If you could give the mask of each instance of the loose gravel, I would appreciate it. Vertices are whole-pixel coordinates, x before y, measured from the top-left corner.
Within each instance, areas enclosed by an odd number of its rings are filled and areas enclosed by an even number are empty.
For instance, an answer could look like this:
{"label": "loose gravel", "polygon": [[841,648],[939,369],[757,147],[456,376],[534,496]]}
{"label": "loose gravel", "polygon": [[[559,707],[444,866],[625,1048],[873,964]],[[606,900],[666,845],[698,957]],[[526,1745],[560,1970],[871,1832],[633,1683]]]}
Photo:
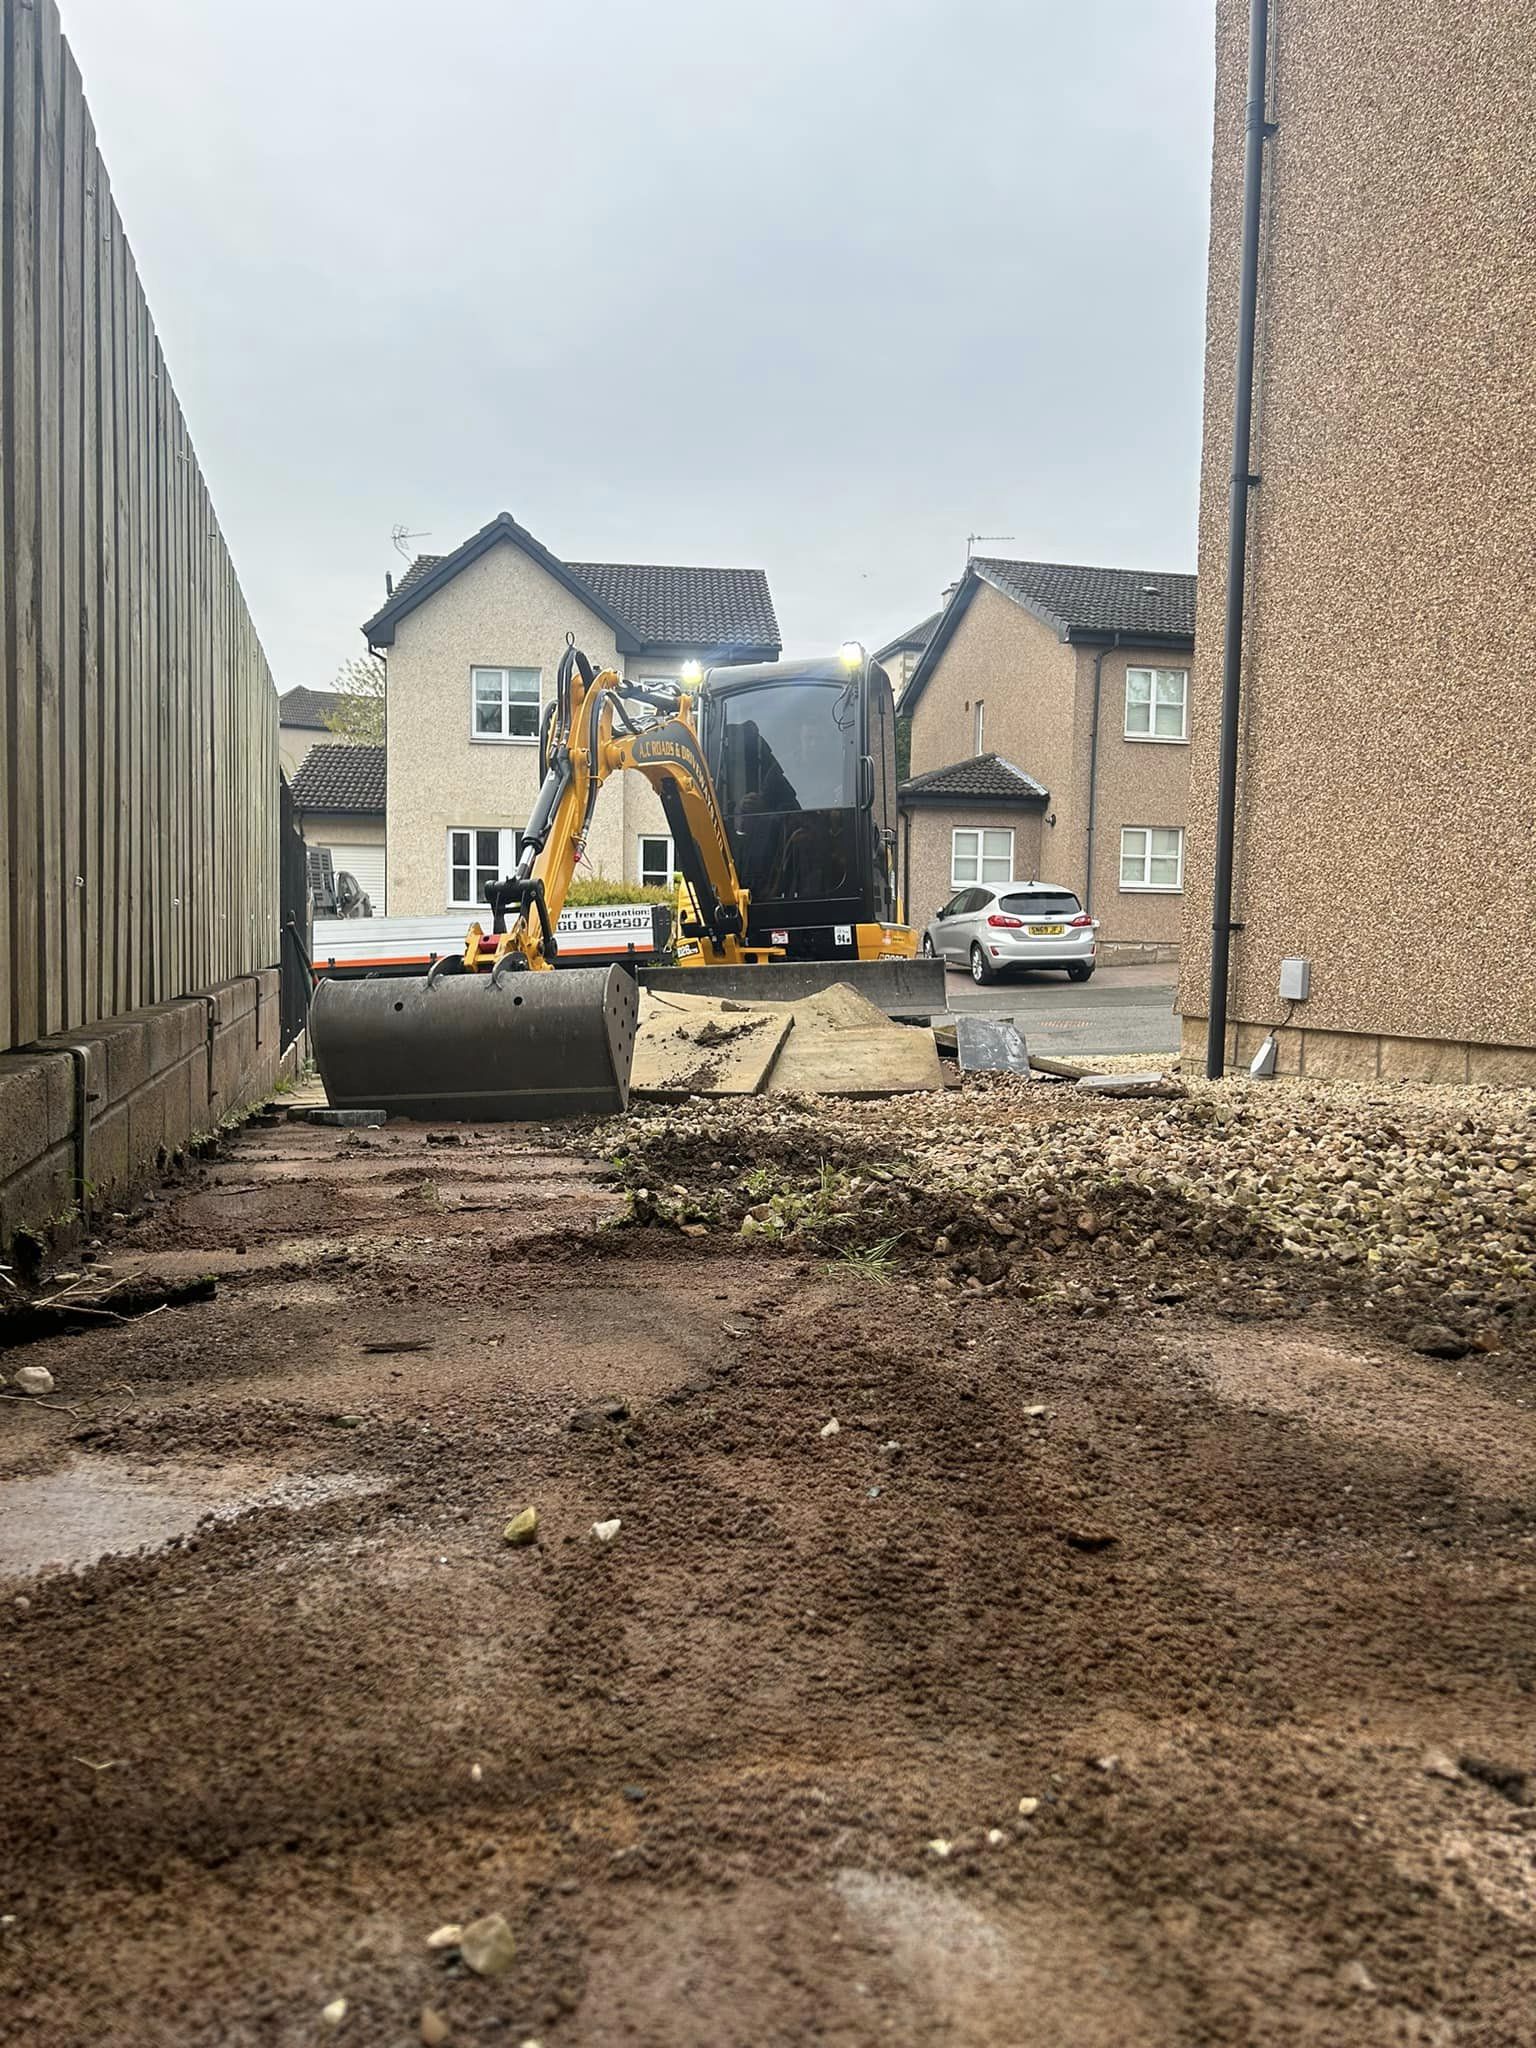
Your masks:
{"label": "loose gravel", "polygon": [[686,1104],[644,1113],[608,1128],[605,1140],[638,1221],[723,1231],[889,1267],[930,1267],[938,1284],[975,1292],[1022,1288],[1038,1297],[1102,1299],[1127,1289],[1343,1293],[1357,1306],[1440,1334],[1423,1349],[1489,1348],[1536,1324],[1536,1091],[1367,1087],[1317,1083],[1177,1082],[1169,1099],[1114,1101],[1072,1087],[1000,1075],[969,1077],[943,1094],[861,1102],[828,1099]]}

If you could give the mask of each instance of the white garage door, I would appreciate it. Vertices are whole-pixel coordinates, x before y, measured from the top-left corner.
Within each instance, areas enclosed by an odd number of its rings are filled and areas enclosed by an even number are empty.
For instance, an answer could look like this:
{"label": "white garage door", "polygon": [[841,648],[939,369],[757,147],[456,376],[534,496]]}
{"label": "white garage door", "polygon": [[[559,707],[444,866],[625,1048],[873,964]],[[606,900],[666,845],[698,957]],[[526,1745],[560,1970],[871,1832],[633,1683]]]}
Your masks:
{"label": "white garage door", "polygon": [[338,875],[343,871],[350,872],[370,899],[373,916],[382,916],[385,912],[385,848],[378,845],[352,845],[334,842],[330,848],[334,870]]}

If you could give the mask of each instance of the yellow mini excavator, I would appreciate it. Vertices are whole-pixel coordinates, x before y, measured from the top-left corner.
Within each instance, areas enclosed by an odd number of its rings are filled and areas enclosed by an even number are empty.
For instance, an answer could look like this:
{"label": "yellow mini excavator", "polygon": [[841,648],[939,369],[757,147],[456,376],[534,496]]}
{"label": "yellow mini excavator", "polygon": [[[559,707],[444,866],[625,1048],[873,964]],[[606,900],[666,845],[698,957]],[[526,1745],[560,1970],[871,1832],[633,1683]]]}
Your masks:
{"label": "yellow mini excavator", "polygon": [[559,914],[585,848],[601,786],[615,770],[637,769],[657,788],[684,881],[675,958],[701,992],[790,1001],[882,961],[918,969],[916,934],[901,921],[895,878],[895,710],[887,675],[853,643],[831,658],[709,671],[695,691],[667,683],[629,682],[593,665],[569,643],[540,732],[541,787],[514,874],[488,888],[492,930],[472,924],[462,956],[438,962],[422,977],[321,981],[309,1015],[312,1045],[332,1106],[378,1108],[411,1118],[506,1120],[613,1111],[626,1106],[638,1011],[636,980],[619,967],[557,971]]}

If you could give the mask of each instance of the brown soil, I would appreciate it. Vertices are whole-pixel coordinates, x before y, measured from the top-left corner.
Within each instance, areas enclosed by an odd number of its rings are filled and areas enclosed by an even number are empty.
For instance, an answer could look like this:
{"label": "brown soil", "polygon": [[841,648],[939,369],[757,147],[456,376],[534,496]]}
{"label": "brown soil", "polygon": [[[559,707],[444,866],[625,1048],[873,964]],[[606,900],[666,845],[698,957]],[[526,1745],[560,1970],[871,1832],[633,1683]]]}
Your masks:
{"label": "brown soil", "polygon": [[[732,2048],[956,2042],[967,2048],[1235,2048],[1235,2044],[1504,2048],[1536,2035],[1536,1766],[1536,1437],[1529,1352],[1515,1345],[1449,1362],[1406,1352],[1308,1272],[1252,1322],[1136,1281],[1092,1300],[936,1291],[929,1277],[878,1280],[728,1237],[612,1227],[621,1199],[578,1143],[534,1129],[432,1143],[420,1127],[349,1136],[296,1124],[254,1131],[102,1249],[117,1276],[219,1274],[216,1299],[26,1347],[76,1415],[0,1405],[0,1665],[6,1737],[0,1820],[0,2041],[194,2048],[417,2041],[423,2004],[445,2016],[453,2043]],[[427,1933],[501,1911],[520,1942],[509,1974],[481,1981]],[[501,1528],[526,1503],[541,1515],[535,1548],[505,1547]],[[616,1395],[628,1419],[572,1432],[577,1407]]]}

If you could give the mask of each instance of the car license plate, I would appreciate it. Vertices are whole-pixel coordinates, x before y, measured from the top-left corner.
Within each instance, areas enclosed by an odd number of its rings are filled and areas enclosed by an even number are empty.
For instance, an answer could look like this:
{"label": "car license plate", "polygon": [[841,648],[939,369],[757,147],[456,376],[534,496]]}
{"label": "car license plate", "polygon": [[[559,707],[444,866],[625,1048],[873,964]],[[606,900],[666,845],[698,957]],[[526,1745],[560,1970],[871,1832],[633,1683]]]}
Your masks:
{"label": "car license plate", "polygon": [[1065,927],[1061,924],[1033,924],[1028,927],[1029,936],[1035,937],[1058,936],[1063,934]]}

